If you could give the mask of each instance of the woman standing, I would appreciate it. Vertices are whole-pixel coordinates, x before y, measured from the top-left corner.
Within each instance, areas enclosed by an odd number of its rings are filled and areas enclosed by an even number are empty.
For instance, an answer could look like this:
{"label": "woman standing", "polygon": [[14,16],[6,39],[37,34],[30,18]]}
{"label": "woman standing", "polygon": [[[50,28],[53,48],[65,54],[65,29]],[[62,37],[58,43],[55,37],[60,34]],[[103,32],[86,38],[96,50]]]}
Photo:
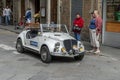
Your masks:
{"label": "woman standing", "polygon": [[82,29],[84,24],[84,21],[78,12],[76,15],[76,17],[73,23],[73,30],[75,37],[76,40],[80,41],[81,40],[80,35]]}

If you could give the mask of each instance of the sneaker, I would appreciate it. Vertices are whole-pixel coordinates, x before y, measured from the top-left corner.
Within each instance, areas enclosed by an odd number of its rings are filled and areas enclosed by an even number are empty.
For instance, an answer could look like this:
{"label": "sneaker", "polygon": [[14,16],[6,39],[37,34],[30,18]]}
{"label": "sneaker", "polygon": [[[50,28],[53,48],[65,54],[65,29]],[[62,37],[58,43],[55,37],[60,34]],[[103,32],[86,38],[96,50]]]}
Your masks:
{"label": "sneaker", "polygon": [[101,50],[96,50],[98,51],[94,52],[95,55],[104,56],[104,54],[99,51]]}
{"label": "sneaker", "polygon": [[94,48],[93,50],[90,50],[89,53],[95,52]]}
{"label": "sneaker", "polygon": [[100,54],[100,50],[98,50],[93,53],[95,54]]}

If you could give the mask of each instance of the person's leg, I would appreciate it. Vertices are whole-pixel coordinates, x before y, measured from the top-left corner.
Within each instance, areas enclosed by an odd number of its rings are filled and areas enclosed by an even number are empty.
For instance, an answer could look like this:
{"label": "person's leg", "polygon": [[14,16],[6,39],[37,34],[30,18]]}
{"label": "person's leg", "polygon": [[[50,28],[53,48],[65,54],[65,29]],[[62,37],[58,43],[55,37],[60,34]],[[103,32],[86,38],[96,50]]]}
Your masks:
{"label": "person's leg", "polygon": [[99,38],[99,34],[95,36],[97,37],[95,39],[96,45],[96,50],[95,54],[101,53],[100,52],[100,47]]}
{"label": "person's leg", "polygon": [[9,25],[9,16],[7,16],[7,25]]}
{"label": "person's leg", "polygon": [[9,17],[5,16],[5,24],[8,25],[8,18]]}
{"label": "person's leg", "polygon": [[5,16],[3,16],[3,25],[5,25]]}
{"label": "person's leg", "polygon": [[93,45],[93,34],[92,36],[93,31],[91,29],[89,30],[90,34],[89,32],[90,36],[90,41],[92,47]]}
{"label": "person's leg", "polygon": [[97,46],[96,44],[97,50],[99,50],[100,51],[99,47],[100,49],[100,41],[99,43],[100,34],[98,34],[97,37]]}
{"label": "person's leg", "polygon": [[74,36],[77,41],[77,33],[74,32]]}
{"label": "person's leg", "polygon": [[10,14],[8,17],[8,24],[10,24]]}
{"label": "person's leg", "polygon": [[96,30],[95,29],[91,29],[90,32],[91,40],[91,44],[93,47],[93,49],[89,51],[92,52],[96,51],[95,43],[96,45],[95,41],[96,35]]}
{"label": "person's leg", "polygon": [[80,40],[80,35],[81,34],[77,33],[77,40],[80,41],[81,39]]}

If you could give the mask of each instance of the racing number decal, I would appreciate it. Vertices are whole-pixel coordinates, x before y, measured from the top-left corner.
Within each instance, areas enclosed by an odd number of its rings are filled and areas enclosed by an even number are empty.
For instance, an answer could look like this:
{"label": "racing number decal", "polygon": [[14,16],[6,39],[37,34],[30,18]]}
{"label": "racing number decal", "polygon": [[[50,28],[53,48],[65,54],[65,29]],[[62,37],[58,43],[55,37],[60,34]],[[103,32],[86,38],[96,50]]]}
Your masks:
{"label": "racing number decal", "polygon": [[30,45],[37,47],[38,47],[38,42],[32,41],[30,41]]}

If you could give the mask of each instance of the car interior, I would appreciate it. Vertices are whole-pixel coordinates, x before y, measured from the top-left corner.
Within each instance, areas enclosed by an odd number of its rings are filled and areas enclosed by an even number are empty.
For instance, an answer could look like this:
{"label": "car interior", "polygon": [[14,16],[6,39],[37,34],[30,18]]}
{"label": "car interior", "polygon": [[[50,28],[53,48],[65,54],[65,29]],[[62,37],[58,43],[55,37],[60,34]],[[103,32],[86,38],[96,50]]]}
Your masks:
{"label": "car interior", "polygon": [[34,37],[38,36],[38,31],[40,30],[36,29],[29,29],[31,30],[27,32],[26,37],[27,39],[36,38]]}

